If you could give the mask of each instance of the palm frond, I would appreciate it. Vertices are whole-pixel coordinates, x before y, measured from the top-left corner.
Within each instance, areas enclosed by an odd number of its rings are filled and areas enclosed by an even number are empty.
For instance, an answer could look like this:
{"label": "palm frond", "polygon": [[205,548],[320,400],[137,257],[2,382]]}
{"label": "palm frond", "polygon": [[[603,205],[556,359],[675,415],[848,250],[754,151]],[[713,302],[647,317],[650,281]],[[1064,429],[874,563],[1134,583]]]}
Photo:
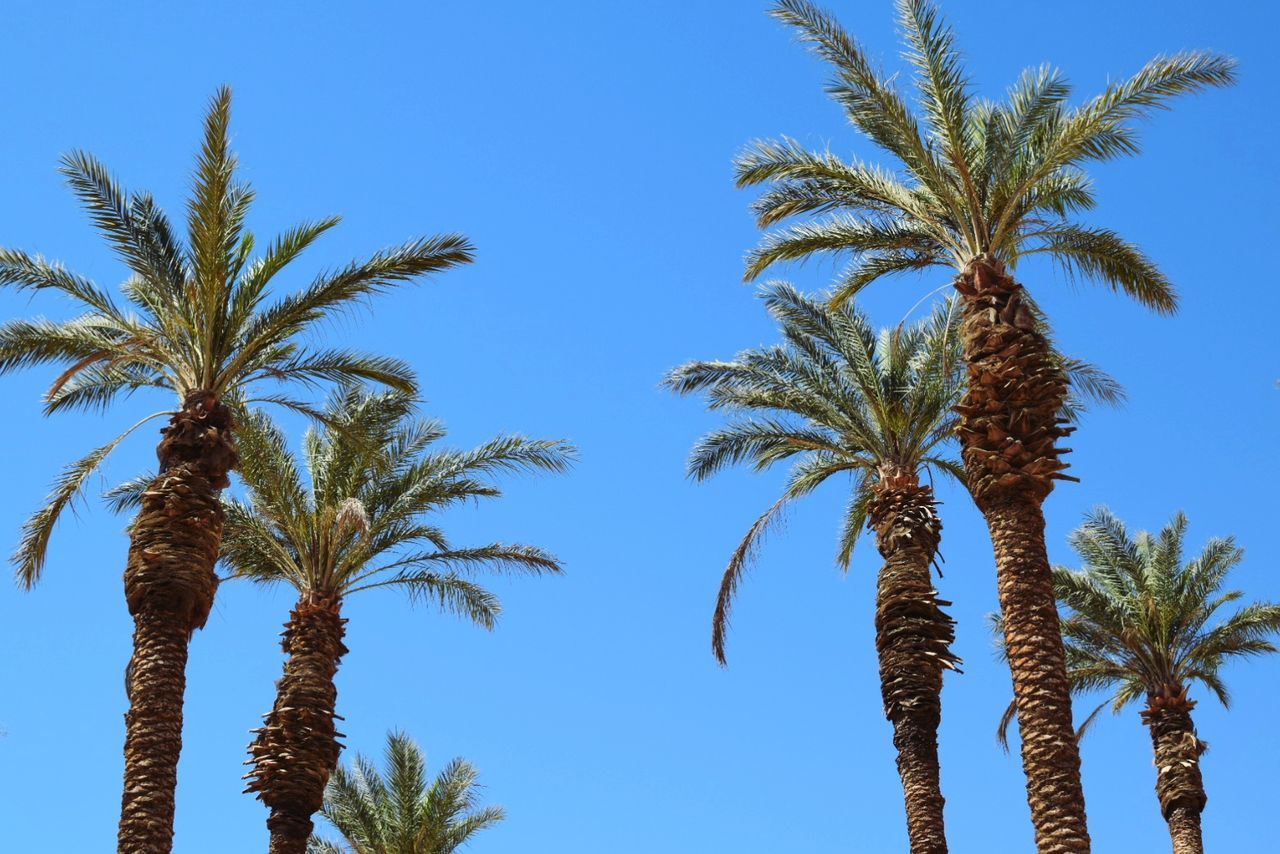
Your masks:
{"label": "palm frond", "polygon": [[64,511],[74,503],[89,478],[124,439],[141,426],[156,418],[171,414],[165,411],[144,418],[106,444],[95,449],[84,457],[66,467],[57,479],[44,505],[24,524],[19,544],[12,558],[20,584],[28,590],[40,580],[46,559],[48,544],[54,528]]}

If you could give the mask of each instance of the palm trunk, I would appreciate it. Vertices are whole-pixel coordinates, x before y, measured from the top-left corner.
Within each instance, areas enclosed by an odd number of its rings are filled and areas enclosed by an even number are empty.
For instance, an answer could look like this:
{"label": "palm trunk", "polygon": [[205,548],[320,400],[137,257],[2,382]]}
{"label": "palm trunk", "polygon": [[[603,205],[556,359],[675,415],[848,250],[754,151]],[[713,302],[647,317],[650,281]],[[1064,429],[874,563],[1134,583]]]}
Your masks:
{"label": "palm trunk", "polygon": [[141,509],[130,530],[131,544],[124,579],[128,607],[135,621],[134,646],[126,683],[131,707],[126,715],[125,770],[118,847],[120,854],[166,854],[172,849],[176,771],[182,744],[183,701],[188,643],[195,629],[203,627],[211,609],[218,581],[214,568],[220,547],[223,518],[218,492],[227,484],[227,472],[238,463],[231,436],[232,422],[229,411],[206,392],[189,394],[181,411],[173,417],[158,448],[160,473],[143,494]]}
{"label": "palm trunk", "polygon": [[1067,392],[1066,380],[1024,299],[1024,291],[998,260],[984,257],[971,262],[955,283],[964,303],[963,335],[969,380],[958,427],[970,489],[989,526],[994,546],[1000,602],[1004,617],[1005,644],[1011,669],[1031,813],[1040,854],[1086,854],[1090,847],[1059,620],[1045,544],[1042,504],[1057,479],[1067,479],[1056,441],[1071,432],[1059,416]]}
{"label": "palm trunk", "polygon": [[250,748],[252,768],[246,792],[254,792],[271,810],[267,823],[270,833],[270,854],[305,854],[313,826],[312,815],[322,807],[326,784],[338,761],[341,746],[335,726],[336,687],[333,680],[346,649],[343,643],[346,620],[340,617],[341,599],[305,596],[300,599],[285,626],[282,645],[287,657],[274,706]]}
{"label": "palm trunk", "polygon": [[1170,687],[1166,690],[1148,695],[1148,706],[1141,716],[1150,729],[1158,772],[1156,789],[1163,815],[1169,827],[1174,854],[1203,854],[1200,816],[1207,802],[1200,765],[1200,758],[1207,746],[1197,738],[1191,714],[1196,702],[1188,699],[1186,686]]}
{"label": "palm trunk", "polygon": [[877,546],[885,560],[879,575],[876,614],[876,641],[885,714],[893,725],[898,769],[903,786],[911,854],[945,854],[944,801],[940,786],[937,734],[941,713],[941,695],[943,668],[955,669],[959,660],[948,649],[954,638],[954,622],[940,607],[951,603],[939,599],[932,583],[931,568],[939,543],[941,526],[930,487],[921,487],[913,474],[896,482],[881,481],[869,506],[869,524],[877,533]]}

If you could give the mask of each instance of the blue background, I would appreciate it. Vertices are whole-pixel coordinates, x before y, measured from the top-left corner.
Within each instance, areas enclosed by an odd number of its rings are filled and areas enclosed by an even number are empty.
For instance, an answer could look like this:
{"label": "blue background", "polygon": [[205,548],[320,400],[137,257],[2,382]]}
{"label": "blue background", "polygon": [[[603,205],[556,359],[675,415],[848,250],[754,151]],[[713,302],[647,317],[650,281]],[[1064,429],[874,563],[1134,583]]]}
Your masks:
{"label": "blue background", "polygon": [[[746,194],[732,189],[730,157],[752,137],[792,134],[809,145],[879,159],[821,92],[826,73],[757,2],[638,2],[88,4],[11,4],[0,71],[7,123],[0,140],[0,243],[44,252],[109,285],[123,273],[54,173],[58,154],[81,146],[103,158],[129,187],[150,189],[179,217],[206,100],[222,82],[235,87],[234,142],[260,198],[250,223],[262,239],[300,220],[339,211],[347,220],[304,258],[285,284],[300,287],[316,271],[421,233],[461,230],[479,245],[478,264],[390,295],[332,325],[332,340],[408,358],[420,371],[429,412],[446,420],[462,446],[506,430],[574,440],[582,458],[571,475],[511,481],[508,497],[446,518],[455,541],[524,540],[558,552],[569,568],[564,578],[495,580],[507,611],[492,635],[382,591],[349,601],[348,654],[338,678],[348,749],[378,755],[386,729],[402,726],[423,743],[435,768],[459,754],[480,767],[486,800],[507,806],[509,820],[475,839],[475,852],[895,852],[907,848],[889,727],[881,715],[871,633],[876,552],[865,542],[847,578],[832,565],[845,484],[833,483],[795,508],[742,589],[725,671],[708,652],[710,610],[723,563],[752,519],[775,498],[782,476],[732,472],[704,486],[684,480],[686,450],[717,418],[657,387],[664,371],[690,358],[720,358],[776,338],[750,287],[739,283],[742,254],[757,241]],[[1241,85],[1182,102],[1148,126],[1144,157],[1097,168],[1098,223],[1116,227],[1155,256],[1183,293],[1179,316],[1160,319],[1102,289],[1067,285],[1046,265],[1019,272],[1054,320],[1063,347],[1114,372],[1132,396],[1124,409],[1093,413],[1073,440],[1075,476],[1048,500],[1050,555],[1070,562],[1065,537],[1089,507],[1104,501],[1134,527],[1159,527],[1179,507],[1189,512],[1194,549],[1211,535],[1236,533],[1248,556],[1232,582],[1254,597],[1280,599],[1274,501],[1278,295],[1266,250],[1275,243],[1276,10],[1264,2],[1034,2],[945,3],[981,93],[997,97],[1023,67],[1050,60],[1066,69],[1083,97],[1163,51],[1206,46],[1240,58]],[[45,580],[34,593],[0,592],[1,849],[15,851],[111,851],[115,839],[131,625],[121,594],[126,524],[93,502],[56,532]],[[227,583],[192,647],[175,851],[262,851],[265,809],[240,791],[248,732],[270,706],[290,592]],[[960,492],[945,487],[943,553],[966,674],[947,677],[941,744],[949,836],[955,853],[1032,850],[1020,763],[997,748],[992,732],[1009,696],[1008,673],[994,659],[984,617],[996,603],[986,528]],[[1233,712],[1205,700],[1195,713],[1208,753],[1207,847],[1227,852],[1271,847],[1278,660],[1231,667]],[[169,400],[140,397],[105,417],[40,417],[37,397],[52,370],[3,378],[6,485],[0,504],[0,541],[10,545],[59,467]],[[1165,850],[1147,734],[1134,711],[1102,721],[1083,746],[1089,812],[1097,853]],[[887,67],[900,68],[891,3],[831,0],[831,6]],[[864,302],[879,323],[897,323],[945,274],[875,286]],[[108,480],[130,476],[153,460],[150,427],[110,462]],[[65,302],[2,293],[2,316],[68,315]],[[831,265],[781,271],[813,290],[826,284]]]}

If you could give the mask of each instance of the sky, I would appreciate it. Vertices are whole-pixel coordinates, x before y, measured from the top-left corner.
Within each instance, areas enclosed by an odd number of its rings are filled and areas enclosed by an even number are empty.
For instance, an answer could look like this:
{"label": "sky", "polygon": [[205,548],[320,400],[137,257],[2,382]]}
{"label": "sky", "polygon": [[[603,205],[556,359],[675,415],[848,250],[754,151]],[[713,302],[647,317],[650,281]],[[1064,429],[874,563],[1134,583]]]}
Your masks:
{"label": "sky", "polygon": [[[449,443],[469,447],[503,431],[575,442],[581,459],[569,475],[511,478],[504,498],[442,519],[455,542],[528,541],[562,557],[563,577],[494,579],[505,613],[492,634],[382,590],[353,598],[338,689],[348,751],[379,755],[387,730],[401,727],[421,743],[434,769],[461,755],[480,768],[484,800],[505,806],[509,818],[469,847],[478,854],[906,851],[906,838],[889,725],[882,716],[873,645],[874,546],[865,539],[847,576],[833,562],[847,484],[833,482],[795,507],[741,588],[725,670],[709,654],[710,616],[721,569],[749,524],[777,496],[783,473],[729,472],[701,485],[683,475],[690,444],[720,419],[658,387],[665,371],[692,358],[721,358],[777,339],[752,286],[741,283],[742,257],[759,237],[729,163],[749,139],[786,134],[850,157],[879,158],[822,92],[826,72],[758,2],[503,3],[28,3],[8,8],[0,80],[9,126],[0,139],[0,244],[42,252],[109,286],[123,273],[55,173],[59,154],[83,147],[179,216],[207,99],[223,82],[234,87],[233,143],[259,199],[249,222],[261,241],[299,221],[341,212],[345,222],[306,255],[281,287],[303,287],[314,273],[418,235],[459,230],[478,245],[476,264],[372,300],[326,329],[330,341],[405,358],[420,372],[426,411],[450,425]],[[1078,0],[1069,4],[948,1],[977,92],[995,97],[1028,65],[1058,64],[1084,97],[1164,51],[1208,47],[1240,59],[1240,85],[1182,101],[1144,128],[1144,155],[1095,169],[1100,206],[1090,218],[1138,241],[1172,278],[1183,297],[1177,317],[1157,317],[1102,288],[1064,282],[1050,266],[1024,265],[1019,276],[1049,313],[1063,349],[1109,370],[1130,394],[1124,407],[1090,413],[1071,443],[1074,484],[1061,485],[1046,502],[1050,558],[1071,564],[1066,538],[1088,509],[1104,502],[1134,528],[1158,529],[1179,508],[1189,514],[1191,550],[1213,535],[1235,535],[1247,554],[1231,581],[1251,597],[1280,600],[1274,497],[1280,366],[1274,332],[1280,297],[1260,250],[1275,241],[1276,11],[1271,3]],[[44,580],[32,593],[0,586],[0,759],[1,849],[17,851],[111,851],[118,815],[130,623],[121,592],[127,523],[90,499],[56,531]],[[266,808],[241,791],[249,732],[271,706],[290,591],[224,583],[208,623],[191,644],[174,851],[184,854],[264,849]],[[962,492],[943,485],[943,595],[952,601],[965,673],[947,675],[940,740],[948,835],[956,854],[1033,850],[1020,761],[998,749],[993,733],[1011,690],[985,625],[997,598],[987,529]],[[1280,659],[1232,665],[1230,713],[1198,691],[1197,724],[1207,742],[1205,840],[1211,850],[1261,850],[1273,844],[1268,787],[1280,745],[1274,721]],[[0,377],[7,486],[0,498],[0,546],[8,550],[60,467],[169,401],[141,395],[105,416],[40,416],[39,395],[54,370]],[[1103,719],[1083,744],[1084,780],[1095,853],[1161,850],[1168,842],[1155,799],[1149,737],[1135,711]],[[880,64],[903,72],[889,0],[827,0]],[[874,285],[862,303],[882,326],[918,315],[949,278],[938,272]],[[154,465],[150,427],[115,455],[95,490]],[[69,316],[58,298],[0,293],[0,317]],[[777,271],[810,292],[824,289],[836,268],[817,263]]]}

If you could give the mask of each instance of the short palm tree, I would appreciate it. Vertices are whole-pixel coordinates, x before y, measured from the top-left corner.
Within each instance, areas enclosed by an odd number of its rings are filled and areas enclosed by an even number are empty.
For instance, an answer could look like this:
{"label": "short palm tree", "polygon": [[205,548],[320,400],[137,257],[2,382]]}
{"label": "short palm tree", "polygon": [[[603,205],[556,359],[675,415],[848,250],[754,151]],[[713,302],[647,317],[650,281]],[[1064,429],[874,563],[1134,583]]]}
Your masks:
{"label": "short palm tree", "polygon": [[20,581],[29,588],[39,580],[53,525],[100,464],[132,432],[151,419],[169,417],[157,450],[160,471],[141,493],[141,509],[130,530],[131,546],[124,576],[127,604],[135,621],[134,650],[129,670],[124,792],[119,837],[120,852],[170,851],[188,642],[210,613],[218,580],[214,572],[224,524],[219,495],[238,463],[233,408],[252,398],[306,411],[305,402],[262,386],[265,381],[374,381],[405,391],[413,388],[412,372],[400,361],[304,344],[324,321],[395,283],[471,261],[469,241],[456,234],[419,239],[316,277],[309,287],[281,298],[270,298],[274,279],[339,219],[329,218],[287,230],[254,258],[255,239],[244,227],[254,192],[235,180],[236,160],[229,147],[230,92],[222,88],[210,103],[187,212],[187,239],[184,244],[150,195],[126,193],[95,158],[81,152],[64,157],[62,171],[94,222],[131,272],[119,290],[125,302],[61,266],[20,250],[0,249],[0,285],[63,294],[84,311],[70,321],[12,320],[0,326],[0,373],[48,363],[64,368],[45,393],[46,413],[73,410],[100,411],[141,389],[161,389],[176,398],[177,409],[154,414],[66,468],[43,508],[27,524],[14,559]]}
{"label": "short palm tree", "polygon": [[1012,271],[1023,257],[1046,254],[1071,273],[1100,281],[1163,313],[1177,306],[1172,286],[1154,262],[1116,232],[1077,221],[1095,202],[1085,168],[1091,163],[1137,153],[1135,122],[1179,95],[1234,81],[1234,61],[1198,51],[1156,58],[1129,79],[1072,108],[1069,87],[1059,72],[1047,66],[1022,75],[1003,104],[976,99],[972,93],[954,39],[929,0],[897,0],[899,16],[917,74],[918,114],[890,78],[874,68],[862,47],[829,16],[806,0],[781,0],[772,10],[835,69],[829,91],[855,127],[896,160],[900,172],[845,160],[829,151],[810,151],[791,139],[755,142],[736,161],[739,186],[771,185],[754,205],[762,228],[802,215],[807,220],[771,233],[749,257],[746,278],[753,279],[776,263],[830,254],[853,259],[834,286],[833,301],[844,302],[881,277],[938,266],[952,270],[964,317],[962,335],[969,379],[958,426],[969,487],[991,530],[1021,728],[1030,807],[1041,851],[1085,852],[1089,846],[1062,645],[1045,547],[1041,505],[1066,467],[1057,441],[1071,430],[1058,420],[1067,382],[1054,361],[1044,321]]}
{"label": "short palm tree", "polygon": [[478,805],[478,772],[463,759],[454,759],[428,785],[425,758],[416,744],[403,733],[390,733],[385,754],[386,773],[384,777],[368,760],[358,754],[350,770],[338,766],[327,787],[322,814],[340,833],[345,844],[312,837],[307,854],[451,854],[467,843],[476,833],[505,819],[502,807]]}
{"label": "short palm tree", "polygon": [[[1105,508],[1098,508],[1069,540],[1084,564],[1078,572],[1060,566],[1054,569],[1055,591],[1065,611],[1062,623],[1072,690],[1079,693],[1106,691],[1109,695],[1086,720],[1082,732],[1108,704],[1116,713],[1143,698],[1142,722],[1150,728],[1157,769],[1156,789],[1163,817],[1168,823],[1175,854],[1198,854],[1203,851],[1200,817],[1207,800],[1199,763],[1207,744],[1199,740],[1191,715],[1197,702],[1188,696],[1190,684],[1198,682],[1227,707],[1231,699],[1223,679],[1223,668],[1233,659],[1277,652],[1273,639],[1280,631],[1280,604],[1252,603],[1223,618],[1220,609],[1243,598],[1242,591],[1222,591],[1229,573],[1244,557],[1232,538],[1210,540],[1195,559],[1183,559],[1187,517],[1178,512],[1157,537],[1145,531],[1131,537],[1124,524]],[[1002,743],[1012,716],[1007,713],[999,731]]]}
{"label": "short palm tree", "polygon": [[559,572],[557,559],[534,546],[498,544],[453,548],[430,515],[457,504],[501,494],[492,477],[506,471],[565,471],[574,451],[565,443],[502,435],[470,451],[433,449],[445,432],[437,421],[416,419],[411,397],[397,392],[371,394],[349,387],[332,396],[323,413],[327,429],[307,433],[302,454],[311,487],[307,488],[282,433],[262,415],[251,416],[241,430],[242,476],[248,490],[248,502],[227,500],[223,556],[233,575],[264,583],[292,585],[299,596],[282,635],[286,660],[273,707],[250,749],[253,766],[248,787],[270,808],[271,853],[303,852],[341,748],[334,723],[336,696],[334,677],[345,651],[342,606],[348,596],[379,588],[398,588],[492,628],[499,610],[498,600],[469,577],[479,571]]}
{"label": "short palm tree", "polygon": [[702,480],[730,464],[744,462],[761,471],[783,460],[795,460],[784,495],[751,526],[724,573],[713,622],[713,651],[722,664],[730,605],[756,544],[778,512],[834,475],[848,473],[853,483],[837,559],[846,570],[863,527],[873,528],[884,563],[879,574],[876,607],[876,641],[885,714],[892,723],[906,805],[908,832],[912,854],[938,854],[946,851],[937,749],[942,671],[959,663],[948,647],[954,638],[953,620],[945,614],[931,577],[942,530],[933,491],[921,475],[934,471],[964,478],[958,462],[948,457],[963,380],[958,334],[947,305],[921,325],[877,333],[854,307],[829,308],[785,285],[774,285],[763,291],[766,305],[781,327],[785,345],[743,352],[733,362],[693,362],[673,371],[666,383],[680,393],[705,392],[711,408],[739,416],[732,424],[703,438],[693,452],[689,474]]}

